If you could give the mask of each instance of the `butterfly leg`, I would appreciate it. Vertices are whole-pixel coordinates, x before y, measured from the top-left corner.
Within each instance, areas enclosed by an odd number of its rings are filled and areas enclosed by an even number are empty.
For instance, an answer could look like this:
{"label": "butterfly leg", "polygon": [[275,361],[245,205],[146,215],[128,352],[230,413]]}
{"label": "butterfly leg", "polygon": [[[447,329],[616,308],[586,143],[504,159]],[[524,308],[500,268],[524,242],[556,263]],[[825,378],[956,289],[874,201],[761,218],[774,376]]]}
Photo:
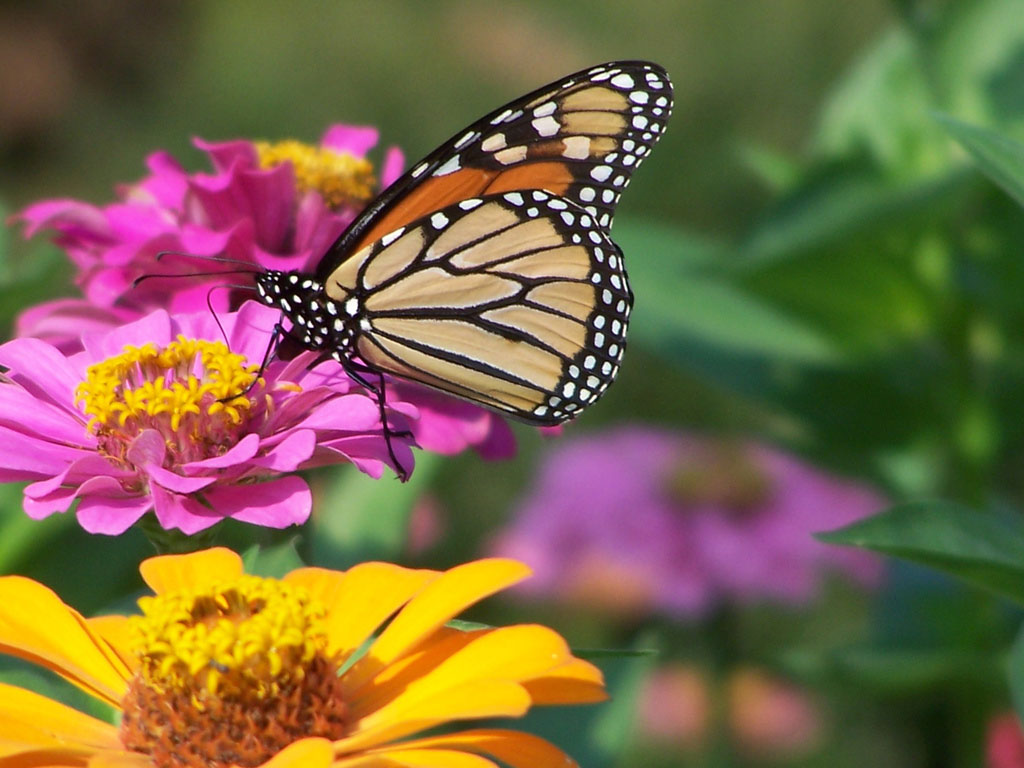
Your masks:
{"label": "butterfly leg", "polygon": [[[386,392],[384,376],[378,371],[351,361],[342,363],[346,373],[357,383],[362,386],[373,395],[377,402],[380,414],[381,422],[389,456],[393,462],[400,480],[405,483],[410,476],[397,457],[393,448],[392,439],[413,437],[409,430],[393,430],[388,423],[386,408]],[[376,374],[377,383],[371,383],[363,374]]]}

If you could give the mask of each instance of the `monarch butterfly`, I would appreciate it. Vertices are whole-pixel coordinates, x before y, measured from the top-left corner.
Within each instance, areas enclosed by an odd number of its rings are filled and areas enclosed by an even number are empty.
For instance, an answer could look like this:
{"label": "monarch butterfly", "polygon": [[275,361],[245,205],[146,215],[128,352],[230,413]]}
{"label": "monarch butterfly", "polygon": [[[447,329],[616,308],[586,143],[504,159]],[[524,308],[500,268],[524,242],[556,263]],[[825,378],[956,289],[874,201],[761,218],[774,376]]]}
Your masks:
{"label": "monarch butterfly", "polygon": [[[523,96],[479,119],[433,151],[375,199],[331,246],[314,275],[272,270],[256,275],[259,300],[282,311],[292,327],[286,333],[306,347],[338,361],[349,375],[377,396],[389,449],[383,373],[410,379],[534,425],[555,425],[571,418],[598,399],[613,380],[621,363],[632,300],[621,251],[608,235],[617,202],[630,177],[660,137],[672,108],[672,87],[665,69],[650,62],[621,60],[585,69]],[[376,374],[376,385],[363,375]]]}

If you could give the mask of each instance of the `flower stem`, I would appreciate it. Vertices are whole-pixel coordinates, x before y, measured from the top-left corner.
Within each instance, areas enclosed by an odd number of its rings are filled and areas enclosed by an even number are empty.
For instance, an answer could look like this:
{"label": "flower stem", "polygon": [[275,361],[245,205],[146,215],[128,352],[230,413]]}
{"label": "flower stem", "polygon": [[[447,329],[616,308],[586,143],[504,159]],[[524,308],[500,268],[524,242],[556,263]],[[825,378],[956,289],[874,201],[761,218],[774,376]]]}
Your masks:
{"label": "flower stem", "polygon": [[216,537],[215,531],[218,526],[214,526],[194,535],[190,536],[177,529],[167,530],[160,525],[154,514],[147,514],[136,524],[152,545],[158,554],[182,554],[196,551],[210,547]]}

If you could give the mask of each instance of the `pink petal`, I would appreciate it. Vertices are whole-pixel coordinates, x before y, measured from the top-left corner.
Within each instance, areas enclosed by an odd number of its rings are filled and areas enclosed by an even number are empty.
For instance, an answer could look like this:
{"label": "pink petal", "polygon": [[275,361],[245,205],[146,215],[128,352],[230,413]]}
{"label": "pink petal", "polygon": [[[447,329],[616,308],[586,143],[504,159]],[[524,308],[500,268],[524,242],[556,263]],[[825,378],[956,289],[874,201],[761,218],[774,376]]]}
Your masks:
{"label": "pink petal", "polygon": [[69,410],[73,407],[74,391],[81,381],[77,373],[66,357],[51,345],[36,339],[23,338],[10,341],[0,346],[0,365],[9,369],[6,375],[30,393],[58,405],[65,405]]}
{"label": "pink petal", "polygon": [[365,431],[380,427],[379,407],[371,398],[360,395],[344,395],[335,398],[321,405],[298,424],[296,428],[324,430],[351,431]]}
{"label": "pink petal", "polygon": [[90,533],[110,535],[121,535],[153,507],[153,500],[148,496],[90,495],[81,499],[76,510],[76,517],[83,529]]}
{"label": "pink petal", "polygon": [[390,147],[387,151],[382,167],[381,174],[381,188],[385,189],[402,176],[404,165],[404,154],[398,147]]}
{"label": "pink petal", "polygon": [[165,530],[178,529],[187,535],[191,535],[210,527],[223,519],[225,515],[218,510],[209,509],[194,498],[170,492],[158,486],[151,488],[155,515],[159,523]]}
{"label": "pink petal", "polygon": [[224,173],[237,165],[242,167],[253,168],[258,166],[258,158],[253,142],[245,140],[230,140],[222,142],[209,142],[194,136],[193,141],[194,146],[208,153],[214,168],[219,173]]}
{"label": "pink petal", "polygon": [[49,442],[62,443],[69,447],[92,449],[95,445],[95,438],[87,431],[85,419],[66,406],[57,406],[35,396],[16,385],[0,385],[0,424],[21,433],[37,436]]}
{"label": "pink petal", "polygon": [[192,494],[205,488],[216,482],[217,478],[212,476],[204,477],[186,477],[156,465],[148,465],[144,467],[149,478],[155,483],[164,489],[177,493],[186,494]]}
{"label": "pink petal", "polygon": [[132,441],[127,452],[127,458],[135,467],[161,466],[166,458],[167,448],[165,440],[157,430],[147,429],[140,432]]}
{"label": "pink petal", "polygon": [[312,505],[312,495],[306,482],[298,476],[291,475],[253,485],[232,485],[218,486],[205,495],[211,506],[226,516],[244,522],[276,528],[283,528],[304,523],[308,519]]}
{"label": "pink petal", "polygon": [[379,135],[377,129],[371,126],[358,126],[342,124],[334,124],[323,135],[320,142],[322,146],[341,152],[345,152],[358,157],[364,157],[368,151],[374,147],[377,143]]}
{"label": "pink petal", "polygon": [[317,442],[316,433],[312,430],[302,429],[290,433],[274,447],[264,455],[250,462],[252,465],[279,472],[291,472],[296,470],[313,455]]}
{"label": "pink petal", "polygon": [[80,338],[83,333],[95,333],[109,330],[119,324],[135,319],[137,315],[124,309],[100,307],[86,300],[70,298],[54,300],[33,306],[21,313],[16,319],[16,335],[39,338],[51,344],[65,354],[70,354],[79,350],[81,345]]}
{"label": "pink petal", "polygon": [[[157,310],[131,323],[119,327],[108,333],[94,334],[84,334],[82,340],[85,351],[83,362],[87,364],[121,354],[126,345],[139,346],[152,341],[158,345],[165,345],[173,338],[170,318],[166,311]],[[74,360],[78,362],[80,357],[76,356]]]}
{"label": "pink petal", "polygon": [[[175,158],[166,151],[157,151],[148,156],[145,163],[152,175],[140,182],[137,187],[148,193],[156,203],[166,208],[178,209],[182,207],[187,186],[187,178],[185,172]],[[125,195],[132,196],[132,191],[128,190]]]}
{"label": "pink petal", "polygon": [[109,238],[110,234],[105,215],[102,210],[94,206],[71,199],[53,199],[30,205],[18,214],[17,218],[25,221],[26,225],[24,233],[26,238],[31,237],[43,228],[58,228],[62,231],[69,231],[78,234],[87,234],[94,238]]}
{"label": "pink petal", "polygon": [[249,462],[258,453],[260,446],[260,438],[255,432],[246,435],[228,451],[221,455],[202,460],[187,463],[181,466],[186,473],[191,474],[205,470],[226,468]]}

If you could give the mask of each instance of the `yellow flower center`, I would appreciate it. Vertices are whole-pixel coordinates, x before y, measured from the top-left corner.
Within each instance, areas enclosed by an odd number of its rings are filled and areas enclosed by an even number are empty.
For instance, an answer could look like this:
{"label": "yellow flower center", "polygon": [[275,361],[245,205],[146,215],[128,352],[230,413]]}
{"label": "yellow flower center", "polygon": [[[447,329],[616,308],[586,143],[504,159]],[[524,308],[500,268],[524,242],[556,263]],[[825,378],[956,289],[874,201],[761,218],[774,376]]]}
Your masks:
{"label": "yellow flower center", "polygon": [[142,614],[130,620],[139,669],[124,701],[120,734],[126,748],[149,755],[157,767],[189,767],[258,766],[295,740],[317,736],[336,740],[344,735],[346,706],[341,696],[337,661],[327,657],[323,606],[303,589],[276,580],[244,575],[235,581],[213,585],[199,591],[184,591],[139,599]]}
{"label": "yellow flower center", "polygon": [[299,192],[318,191],[327,205],[336,210],[346,206],[362,205],[374,196],[376,185],[372,164],[364,158],[326,148],[313,146],[294,140],[286,140],[279,142],[255,142],[260,168],[267,169],[275,167],[285,162],[290,162],[294,170],[296,185]]}
{"label": "yellow flower center", "polygon": [[89,418],[88,427],[99,438],[101,450],[114,460],[128,464],[126,454],[132,439],[145,429],[155,429],[165,438],[169,451],[169,464],[198,460],[222,453],[234,444],[253,404],[246,394],[255,379],[258,366],[248,365],[242,355],[231,353],[222,342],[188,339],[181,335],[162,349],[152,342],[140,347],[126,346],[121,354],[89,366],[85,379],[76,390],[76,401]]}

